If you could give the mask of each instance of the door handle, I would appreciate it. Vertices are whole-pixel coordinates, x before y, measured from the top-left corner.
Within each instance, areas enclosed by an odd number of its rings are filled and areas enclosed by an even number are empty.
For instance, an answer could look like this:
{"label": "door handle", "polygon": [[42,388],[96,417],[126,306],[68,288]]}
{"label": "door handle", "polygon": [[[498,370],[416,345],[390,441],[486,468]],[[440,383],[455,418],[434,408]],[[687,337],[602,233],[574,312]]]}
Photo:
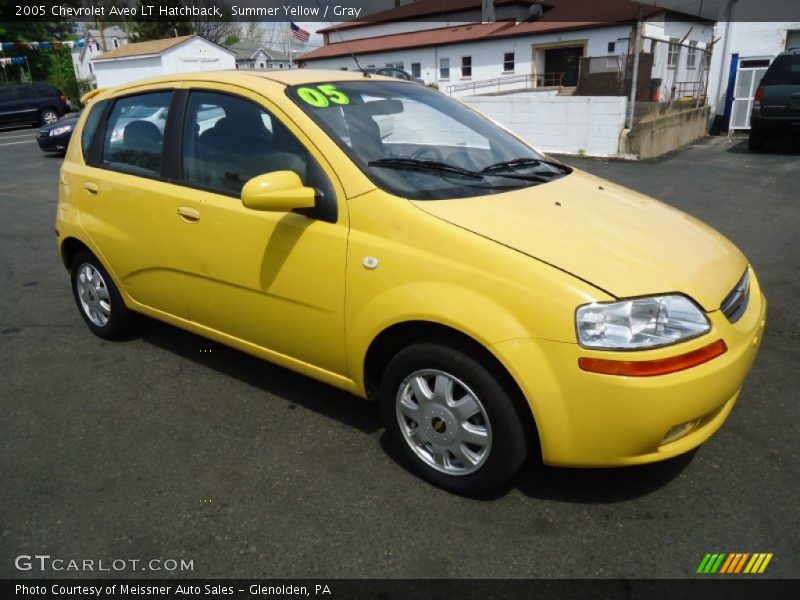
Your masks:
{"label": "door handle", "polygon": [[85,190],[91,194],[97,194],[99,190],[99,189],[98,185],[92,182],[86,182],[84,186]]}
{"label": "door handle", "polygon": [[177,208],[177,213],[184,222],[191,223],[197,223],[200,218],[200,213],[196,209],[189,207],[185,206],[181,206]]}

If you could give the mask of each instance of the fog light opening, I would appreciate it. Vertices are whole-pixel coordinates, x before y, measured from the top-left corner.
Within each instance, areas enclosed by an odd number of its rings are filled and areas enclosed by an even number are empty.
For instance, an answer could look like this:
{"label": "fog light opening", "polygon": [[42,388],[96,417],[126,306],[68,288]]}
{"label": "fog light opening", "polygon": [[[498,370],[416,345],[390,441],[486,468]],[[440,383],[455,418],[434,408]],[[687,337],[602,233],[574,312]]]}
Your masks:
{"label": "fog light opening", "polygon": [[696,429],[701,423],[702,419],[698,419],[678,425],[670,429],[663,438],[661,445],[667,444],[678,440],[679,439],[684,437]]}

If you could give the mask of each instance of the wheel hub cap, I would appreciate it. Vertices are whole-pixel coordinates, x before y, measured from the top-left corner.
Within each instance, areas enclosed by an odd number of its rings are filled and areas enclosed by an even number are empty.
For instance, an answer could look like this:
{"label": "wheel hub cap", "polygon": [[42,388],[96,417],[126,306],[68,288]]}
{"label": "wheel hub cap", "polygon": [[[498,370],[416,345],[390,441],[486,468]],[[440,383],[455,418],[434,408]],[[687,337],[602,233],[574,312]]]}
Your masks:
{"label": "wheel hub cap", "polygon": [[85,263],[79,266],[75,274],[78,296],[81,307],[87,318],[95,325],[99,327],[106,326],[110,318],[111,311],[110,298],[106,284],[100,272],[91,264]]}
{"label": "wheel hub cap", "polygon": [[451,475],[467,475],[475,472],[484,464],[490,452],[492,437],[488,416],[484,407],[475,393],[457,378],[443,371],[430,369],[414,372],[400,384],[396,399],[397,417],[404,439],[421,460],[438,471]]}

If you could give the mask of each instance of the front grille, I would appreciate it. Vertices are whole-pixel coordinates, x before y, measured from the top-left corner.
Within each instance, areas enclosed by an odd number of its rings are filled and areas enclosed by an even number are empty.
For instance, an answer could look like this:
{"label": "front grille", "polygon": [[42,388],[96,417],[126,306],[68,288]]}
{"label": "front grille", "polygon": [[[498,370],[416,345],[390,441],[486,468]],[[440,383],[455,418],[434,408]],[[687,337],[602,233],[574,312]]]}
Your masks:
{"label": "front grille", "polygon": [[723,301],[720,308],[731,323],[737,322],[742,316],[746,310],[749,300],[750,294],[749,271],[745,271],[743,276],[732,290]]}

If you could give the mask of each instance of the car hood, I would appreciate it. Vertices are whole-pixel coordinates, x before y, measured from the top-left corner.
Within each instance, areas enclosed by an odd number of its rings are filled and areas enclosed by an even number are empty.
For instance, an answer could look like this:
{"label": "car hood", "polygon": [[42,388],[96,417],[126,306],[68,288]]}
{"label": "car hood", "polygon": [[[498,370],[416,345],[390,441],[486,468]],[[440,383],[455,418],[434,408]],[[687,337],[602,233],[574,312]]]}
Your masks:
{"label": "car hood", "polygon": [[55,128],[59,128],[64,126],[71,125],[74,129],[74,127],[78,121],[78,118],[69,118],[63,119],[63,118],[53,123],[44,126],[39,129],[40,132],[48,132]]}
{"label": "car hood", "polygon": [[576,170],[570,175],[549,183],[501,194],[453,200],[414,201],[415,205],[426,213],[552,265],[590,283],[617,298],[673,292],[685,293],[708,311],[716,310],[744,272],[747,262],[741,252],[725,237],[694,218],[649,197]]}

